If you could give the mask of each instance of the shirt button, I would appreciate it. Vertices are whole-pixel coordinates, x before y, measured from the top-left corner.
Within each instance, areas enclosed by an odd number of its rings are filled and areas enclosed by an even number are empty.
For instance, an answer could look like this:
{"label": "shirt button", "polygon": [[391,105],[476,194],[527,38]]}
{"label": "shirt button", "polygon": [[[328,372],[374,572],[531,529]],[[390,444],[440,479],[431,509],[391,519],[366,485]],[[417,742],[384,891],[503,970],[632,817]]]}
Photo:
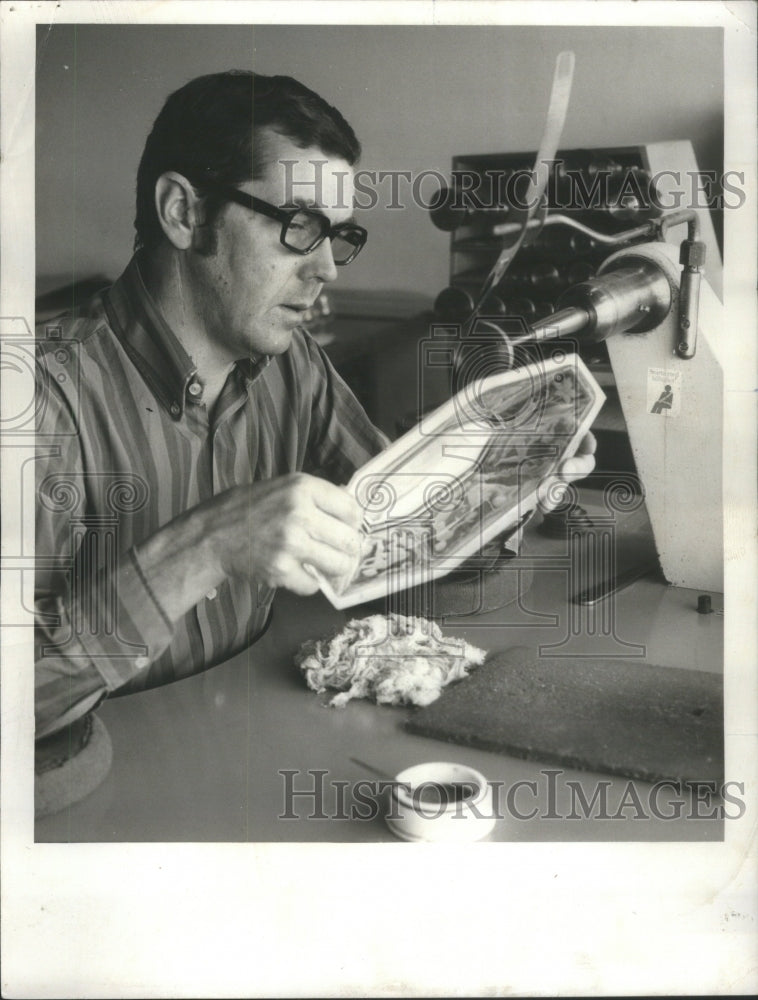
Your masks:
{"label": "shirt button", "polygon": [[196,398],[202,395],[203,390],[203,386],[199,382],[193,381],[188,385],[188,391],[192,396]]}
{"label": "shirt button", "polygon": [[212,600],[216,598],[217,594],[217,588],[213,588],[205,595],[208,600]]}
{"label": "shirt button", "polygon": [[180,415],[181,409],[178,403],[175,402],[170,405],[170,412],[172,416],[177,417]]}
{"label": "shirt button", "polygon": [[148,657],[144,656],[139,656],[135,658],[134,665],[138,670],[142,670],[149,666],[149,661]]}

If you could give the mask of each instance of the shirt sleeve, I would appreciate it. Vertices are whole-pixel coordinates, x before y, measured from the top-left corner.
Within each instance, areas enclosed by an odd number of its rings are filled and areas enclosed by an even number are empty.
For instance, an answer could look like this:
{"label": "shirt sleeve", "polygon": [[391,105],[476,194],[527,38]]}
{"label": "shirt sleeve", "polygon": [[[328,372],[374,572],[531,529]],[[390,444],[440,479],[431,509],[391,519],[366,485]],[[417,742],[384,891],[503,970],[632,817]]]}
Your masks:
{"label": "shirt sleeve", "polygon": [[36,475],[35,588],[35,701],[37,739],[52,733],[93,709],[101,700],[150,665],[170,643],[173,628],[143,575],[136,550],[120,553],[114,545],[113,518],[90,503],[91,486],[100,474],[86,470],[76,403],[43,377],[38,384],[38,406]]}
{"label": "shirt sleeve", "polygon": [[307,450],[305,470],[322,476],[339,485],[345,485],[357,470],[389,444],[389,438],[371,422],[364,409],[318,345],[306,334],[311,367],[314,372],[310,436]]}

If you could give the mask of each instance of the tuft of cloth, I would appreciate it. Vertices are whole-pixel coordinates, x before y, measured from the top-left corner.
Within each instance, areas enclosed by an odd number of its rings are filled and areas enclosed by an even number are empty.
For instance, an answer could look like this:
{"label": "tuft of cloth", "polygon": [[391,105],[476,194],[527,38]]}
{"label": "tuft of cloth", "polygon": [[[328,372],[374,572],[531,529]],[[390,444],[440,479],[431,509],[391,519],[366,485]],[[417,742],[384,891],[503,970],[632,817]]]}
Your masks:
{"label": "tuft of cloth", "polygon": [[463,640],[444,636],[436,623],[423,618],[378,614],[349,621],[344,629],[330,639],[309,640],[303,643],[295,657],[295,662],[302,672],[309,688],[321,694],[329,689],[341,692],[330,699],[329,705],[340,708],[353,698],[367,698],[382,704],[425,706],[436,700],[446,685],[466,677],[470,669],[483,663],[487,653]]}

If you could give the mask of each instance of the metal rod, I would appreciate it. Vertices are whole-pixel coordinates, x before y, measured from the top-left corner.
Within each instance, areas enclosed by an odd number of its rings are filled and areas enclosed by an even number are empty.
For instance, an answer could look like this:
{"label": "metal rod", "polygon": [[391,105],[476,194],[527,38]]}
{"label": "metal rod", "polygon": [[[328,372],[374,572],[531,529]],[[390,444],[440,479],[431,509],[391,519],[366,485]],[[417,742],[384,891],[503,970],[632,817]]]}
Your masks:
{"label": "metal rod", "polygon": [[[565,215],[559,213],[547,216],[542,223],[536,219],[529,220],[528,228],[534,228],[540,225],[544,227],[562,225],[575,230],[604,245],[619,245],[642,236],[653,235],[658,227],[658,220],[651,220],[641,225],[614,235],[601,233]],[[491,236],[500,237],[514,234],[520,230],[520,224],[510,222],[497,224],[492,227]]]}
{"label": "metal rod", "polygon": [[394,780],[392,775],[391,775],[385,771],[354,757],[350,757],[349,760],[367,771],[387,780]]}
{"label": "metal rod", "polygon": [[675,210],[661,217],[657,222],[658,228],[661,234],[673,226],[686,223],[688,227],[688,240],[694,241],[699,239],[700,231],[700,223],[698,215],[695,209],[682,209]]}
{"label": "metal rod", "polygon": [[[527,228],[548,227],[563,225],[585,235],[601,244],[611,246],[620,245],[643,236],[661,234],[673,226],[686,223],[688,227],[688,239],[693,240],[699,239],[700,227],[699,219],[694,209],[683,209],[673,211],[659,218],[649,220],[636,227],[611,235],[600,232],[562,213],[548,214],[544,221],[534,218],[529,221]],[[490,237],[503,237],[516,234],[521,228],[521,223],[505,222],[494,225],[490,231]]]}
{"label": "metal rod", "polygon": [[518,337],[509,337],[511,344],[542,341],[566,337],[583,330],[589,325],[591,317],[588,311],[576,306],[572,306],[561,310],[530,326],[528,333]]}

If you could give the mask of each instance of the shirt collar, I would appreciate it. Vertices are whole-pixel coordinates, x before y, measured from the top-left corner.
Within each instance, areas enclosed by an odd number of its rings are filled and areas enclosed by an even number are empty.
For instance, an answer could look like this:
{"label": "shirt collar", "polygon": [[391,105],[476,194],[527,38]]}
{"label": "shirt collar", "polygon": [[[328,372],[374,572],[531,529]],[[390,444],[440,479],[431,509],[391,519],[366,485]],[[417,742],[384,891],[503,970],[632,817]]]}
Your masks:
{"label": "shirt collar", "polygon": [[[120,278],[105,293],[105,306],[111,326],[152,392],[174,419],[181,419],[188,399],[200,402],[203,394],[194,387],[202,385],[197,373],[197,367],[166,322],[144,283],[139,266],[139,254],[135,254]],[[248,383],[254,382],[271,360],[268,355],[260,359],[242,358],[237,363],[237,368]]]}
{"label": "shirt collar", "polygon": [[272,355],[264,355],[259,358],[246,357],[239,359],[236,363],[238,370],[249,385],[256,381],[263,371],[270,363],[272,359]]}

